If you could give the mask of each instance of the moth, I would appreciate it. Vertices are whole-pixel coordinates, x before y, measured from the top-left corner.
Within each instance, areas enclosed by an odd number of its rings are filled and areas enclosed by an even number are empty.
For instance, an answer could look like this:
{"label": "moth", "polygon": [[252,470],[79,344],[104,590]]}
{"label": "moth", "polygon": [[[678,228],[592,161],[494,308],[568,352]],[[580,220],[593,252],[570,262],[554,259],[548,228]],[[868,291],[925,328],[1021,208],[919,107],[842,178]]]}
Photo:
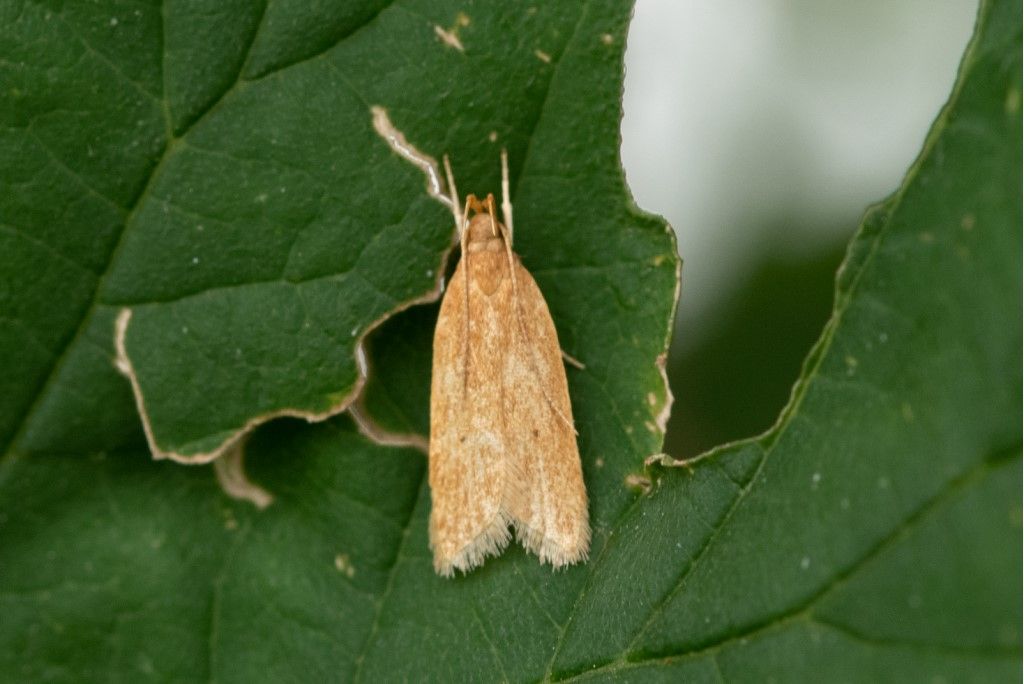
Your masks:
{"label": "moth", "polygon": [[482,202],[470,194],[461,215],[449,159],[444,160],[462,255],[444,295],[434,335],[430,409],[429,480],[432,497],[429,534],[436,572],[449,578],[457,570],[467,572],[506,547],[513,533],[525,548],[556,568],[586,559],[590,541],[587,500],[562,354],[550,312],[536,283],[512,249],[512,208],[509,200],[507,155],[502,151],[502,221],[498,220],[493,193]]}

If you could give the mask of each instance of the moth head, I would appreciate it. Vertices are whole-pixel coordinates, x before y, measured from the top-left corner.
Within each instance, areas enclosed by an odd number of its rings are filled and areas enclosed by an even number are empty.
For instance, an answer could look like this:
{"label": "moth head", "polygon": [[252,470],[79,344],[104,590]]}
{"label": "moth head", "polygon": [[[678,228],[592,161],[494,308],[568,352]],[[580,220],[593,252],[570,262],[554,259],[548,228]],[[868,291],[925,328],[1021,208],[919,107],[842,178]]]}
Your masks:
{"label": "moth head", "polygon": [[471,210],[475,214],[469,219],[466,225],[466,244],[475,251],[482,250],[499,251],[503,248],[504,237],[507,233],[506,229],[498,219],[496,215],[495,203],[493,195],[489,194],[485,201],[481,202],[473,195],[468,196],[466,206],[466,217]]}

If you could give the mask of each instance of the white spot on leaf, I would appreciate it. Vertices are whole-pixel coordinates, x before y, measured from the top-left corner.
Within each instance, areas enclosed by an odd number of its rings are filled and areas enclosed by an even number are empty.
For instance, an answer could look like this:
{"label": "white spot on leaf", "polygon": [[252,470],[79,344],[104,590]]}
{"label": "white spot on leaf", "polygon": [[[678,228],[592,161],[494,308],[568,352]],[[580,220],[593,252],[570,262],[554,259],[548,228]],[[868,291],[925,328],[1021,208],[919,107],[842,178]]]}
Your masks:
{"label": "white spot on leaf", "polygon": [[355,574],[355,569],[347,554],[337,554],[334,559],[334,565],[336,569],[344,574],[351,579]]}
{"label": "white spot on leaf", "polygon": [[450,31],[444,29],[438,25],[434,25],[434,31],[437,36],[443,43],[449,47],[457,50],[460,52],[464,52],[465,48],[454,30]]}
{"label": "white spot on leaf", "polygon": [[1007,114],[1012,115],[1018,113],[1020,102],[1020,92],[1015,88],[1011,88],[1007,93],[1004,105],[1005,110]]}

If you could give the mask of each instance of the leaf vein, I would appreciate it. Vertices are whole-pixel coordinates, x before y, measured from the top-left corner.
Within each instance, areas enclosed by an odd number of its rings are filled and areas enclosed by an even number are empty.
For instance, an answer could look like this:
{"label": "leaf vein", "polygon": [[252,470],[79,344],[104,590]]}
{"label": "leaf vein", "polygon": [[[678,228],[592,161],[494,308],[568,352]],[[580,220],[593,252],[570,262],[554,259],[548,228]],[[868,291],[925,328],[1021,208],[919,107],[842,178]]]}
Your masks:
{"label": "leaf vein", "polygon": [[485,641],[488,645],[499,672],[501,672],[503,682],[508,682],[510,681],[500,657],[499,651],[487,630],[484,622],[481,618],[475,600],[470,600],[470,606],[474,619]]}
{"label": "leaf vein", "polygon": [[[984,458],[963,473],[949,481],[935,494],[912,511],[886,535],[880,539],[807,599],[788,610],[721,639],[691,650],[669,655],[690,655],[715,649],[729,642],[745,638],[792,620],[811,617],[813,609],[822,599],[841,587],[865,566],[908,535],[921,523],[931,515],[939,511],[962,491],[984,477],[989,471],[1018,456],[1021,450],[1019,446],[1013,448],[1000,450]],[[622,655],[628,659],[628,651]],[[634,642],[640,638],[642,631]]]}
{"label": "leaf vein", "polygon": [[376,602],[374,609],[374,617],[370,630],[364,643],[355,659],[355,667],[353,673],[352,682],[359,682],[366,656],[380,628],[380,620],[386,602],[394,588],[397,569],[408,541],[415,514],[423,494],[426,477],[426,468],[421,475],[416,497],[410,509],[409,515],[403,526],[402,536],[397,547],[395,557],[388,571],[388,576],[384,591]]}

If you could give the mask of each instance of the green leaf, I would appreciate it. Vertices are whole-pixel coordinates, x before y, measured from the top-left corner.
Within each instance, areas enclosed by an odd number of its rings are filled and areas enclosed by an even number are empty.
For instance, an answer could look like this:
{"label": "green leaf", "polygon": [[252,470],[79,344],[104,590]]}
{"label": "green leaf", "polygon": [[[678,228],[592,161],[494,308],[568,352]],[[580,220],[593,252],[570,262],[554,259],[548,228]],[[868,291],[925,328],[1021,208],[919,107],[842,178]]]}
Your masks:
{"label": "green leaf", "polygon": [[[761,437],[714,450],[690,470],[654,468],[646,496],[624,485],[663,441],[657,422],[664,398],[659,369],[675,291],[674,245],[663,224],[632,209],[617,160],[622,48],[629,8],[618,3],[469,7],[412,4],[317,12],[295,3],[203,10],[110,5],[96,9],[0,3],[0,224],[1,435],[8,446],[0,466],[0,675],[5,680],[391,680],[682,679],[997,680],[1020,679],[1021,139],[1020,7],[998,0],[984,3],[954,91],[900,190],[868,214],[838,277],[834,312],[775,428]],[[416,145],[433,153],[450,152],[463,192],[497,188],[497,148],[508,145],[513,166],[517,250],[547,296],[564,348],[588,367],[568,372],[595,532],[590,562],[556,574],[515,547],[464,577],[444,581],[432,572],[426,533],[429,499],[422,453],[372,444],[343,415],[317,425],[279,419],[256,431],[246,447],[248,473],[276,499],[265,511],[223,495],[209,468],[150,462],[129,386],[112,368],[114,319],[123,305],[133,309],[127,343],[141,380],[147,367],[157,441],[191,454],[213,450],[249,419],[287,408],[316,413],[356,384],[352,331],[428,292],[450,236],[450,216],[425,196],[422,175],[393,155],[369,127],[370,104],[382,104]],[[413,434],[423,429],[432,313],[428,306],[395,317],[370,337],[372,375],[360,411],[387,430]],[[352,254],[370,239],[365,273],[382,291],[369,295]],[[432,26],[457,31],[465,53],[438,41]],[[307,247],[290,263],[291,237]],[[249,203],[267,189],[267,207]]]}

